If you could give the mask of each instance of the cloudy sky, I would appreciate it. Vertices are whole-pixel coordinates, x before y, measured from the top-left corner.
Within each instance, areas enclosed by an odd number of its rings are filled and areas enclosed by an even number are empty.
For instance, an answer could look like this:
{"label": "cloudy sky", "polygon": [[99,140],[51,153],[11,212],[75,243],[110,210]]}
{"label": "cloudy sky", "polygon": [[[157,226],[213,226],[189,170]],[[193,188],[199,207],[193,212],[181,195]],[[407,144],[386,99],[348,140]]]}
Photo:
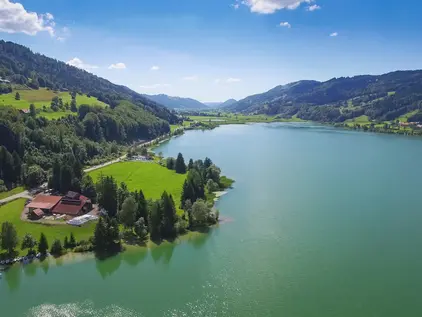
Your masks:
{"label": "cloudy sky", "polygon": [[364,0],[140,0],[103,1],[95,0],[0,0],[0,30],[1,38],[28,46],[34,51],[59,59],[142,93],[154,94],[163,93],[178,96],[191,97],[203,101],[223,101],[230,98],[242,98],[248,95],[265,91],[277,85],[303,79],[325,80],[335,77],[363,74],[378,74],[399,69],[422,69],[422,21],[420,17],[422,2],[415,0],[398,1]]}

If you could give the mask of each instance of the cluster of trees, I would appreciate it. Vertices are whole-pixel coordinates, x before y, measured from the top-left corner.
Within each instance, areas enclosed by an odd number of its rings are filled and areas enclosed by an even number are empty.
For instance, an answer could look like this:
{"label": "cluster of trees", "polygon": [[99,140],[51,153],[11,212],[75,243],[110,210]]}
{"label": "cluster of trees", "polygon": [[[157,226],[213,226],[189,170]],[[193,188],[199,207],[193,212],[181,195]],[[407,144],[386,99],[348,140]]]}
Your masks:
{"label": "cluster of trees", "polygon": [[9,152],[5,146],[0,146],[0,180],[6,188],[11,188],[15,184],[20,184],[22,180],[22,161],[18,153],[14,150],[12,154]]}
{"label": "cluster of trees", "polygon": [[176,123],[178,119],[174,111],[169,110],[165,107],[135,92],[124,86],[116,85],[105,79],[96,76],[84,70],[69,65],[63,62],[38,54],[33,53],[29,48],[13,43],[0,40],[0,77],[5,78],[16,84],[25,85],[35,89],[43,87],[58,91],[63,90],[73,91],[91,95],[108,104],[113,108],[123,99],[129,100],[133,102],[139,107],[171,123]]}
{"label": "cluster of trees", "polygon": [[78,115],[50,121],[36,115],[35,107],[31,107],[30,114],[22,114],[17,110],[11,107],[0,107],[0,179],[10,188],[18,184],[24,184],[32,187],[47,181],[47,174],[51,173],[52,187],[62,192],[70,188],[79,189],[82,174],[81,167],[97,160],[104,159],[115,156],[126,146],[139,139],[150,139],[168,133],[170,129],[169,124],[146,111],[124,100],[114,109],[81,105],[78,110]]}
{"label": "cluster of trees", "polygon": [[188,174],[183,186],[181,197],[182,207],[188,215],[189,223],[190,227],[200,226],[207,223],[211,224],[216,222],[218,219],[218,213],[213,213],[210,208],[213,204],[212,202],[210,207],[206,202],[206,192],[210,193],[225,188],[225,184],[222,183],[220,178],[221,170],[214,164],[210,158],[205,158],[205,161],[199,160],[194,162],[191,158],[188,164]]}
{"label": "cluster of trees", "polygon": [[179,153],[176,159],[170,157],[166,159],[166,165],[167,169],[174,170],[175,170],[176,173],[181,174],[185,174],[187,171],[187,167],[184,160],[183,155],[180,153]]}

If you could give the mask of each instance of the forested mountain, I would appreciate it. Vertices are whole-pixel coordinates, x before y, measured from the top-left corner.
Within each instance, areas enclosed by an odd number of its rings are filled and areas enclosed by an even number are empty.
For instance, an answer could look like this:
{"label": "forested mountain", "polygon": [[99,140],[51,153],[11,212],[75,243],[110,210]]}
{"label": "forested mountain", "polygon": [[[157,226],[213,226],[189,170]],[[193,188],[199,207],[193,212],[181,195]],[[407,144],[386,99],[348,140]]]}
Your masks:
{"label": "forested mountain", "polygon": [[366,75],[351,77],[334,78],[325,82],[311,81],[300,81],[276,87],[265,93],[250,96],[227,107],[228,110],[246,113],[263,113],[271,115],[278,115],[288,118],[294,115],[302,119],[326,122],[340,122],[366,114],[372,120],[392,120],[408,112],[422,108],[422,70],[415,71],[398,71],[378,76]]}
{"label": "forested mountain", "polygon": [[121,99],[126,99],[143,108],[161,118],[171,123],[177,120],[175,114],[159,104],[124,86],[114,84],[107,80],[92,74],[86,71],[37,53],[33,53],[28,47],[17,44],[0,40],[0,77],[16,84],[25,85],[35,89],[41,87],[45,87],[56,90],[66,90],[79,92],[94,96],[113,107],[117,105]]}
{"label": "forested mountain", "polygon": [[221,108],[228,107],[236,103],[238,101],[234,99],[229,99],[219,105],[218,107]]}
{"label": "forested mountain", "polygon": [[170,96],[163,94],[159,94],[157,95],[143,95],[147,98],[151,100],[161,104],[171,109],[181,109],[185,110],[192,109],[204,109],[208,108],[208,106],[194,99],[189,98],[175,97]]}
{"label": "forested mountain", "polygon": [[[34,54],[26,47],[8,42],[0,41],[0,94],[7,93],[16,88],[39,92],[41,86],[53,90],[67,90],[72,97],[73,108],[68,115],[57,120],[48,120],[31,104],[28,114],[6,104],[0,107],[0,192],[21,184],[33,187],[53,178],[61,185],[51,184],[52,188],[64,192],[68,190],[80,191],[82,184],[82,166],[99,163],[117,157],[133,142],[151,139],[170,132],[169,122],[175,122],[179,119],[175,113],[123,86],[119,86],[85,71],[39,54]],[[94,96],[107,103],[110,107],[77,104],[76,91]],[[20,100],[20,94],[17,90],[15,100]],[[56,96],[51,101],[58,100],[62,100]]]}
{"label": "forested mountain", "polygon": [[206,105],[212,108],[222,108],[227,107],[237,102],[237,100],[233,99],[229,99],[224,102],[209,102],[203,103]]}

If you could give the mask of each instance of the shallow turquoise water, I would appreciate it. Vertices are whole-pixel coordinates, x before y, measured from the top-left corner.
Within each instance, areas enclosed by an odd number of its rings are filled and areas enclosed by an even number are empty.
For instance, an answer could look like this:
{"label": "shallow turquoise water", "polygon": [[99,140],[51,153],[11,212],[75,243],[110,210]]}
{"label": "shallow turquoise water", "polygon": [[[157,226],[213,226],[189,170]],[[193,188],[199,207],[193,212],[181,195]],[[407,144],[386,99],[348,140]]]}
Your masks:
{"label": "shallow turquoise water", "polygon": [[236,179],[235,187],[217,203],[226,221],[208,234],[173,244],[166,244],[152,250],[126,253],[103,262],[93,259],[72,262],[36,264],[12,269],[0,281],[0,316],[285,316],[289,317],[422,316],[422,213],[421,209],[422,141],[415,138],[352,132],[305,124],[256,124],[221,127],[212,131],[191,131],[163,145],[156,150],[175,157],[180,150],[186,159],[211,157],[229,177]]}

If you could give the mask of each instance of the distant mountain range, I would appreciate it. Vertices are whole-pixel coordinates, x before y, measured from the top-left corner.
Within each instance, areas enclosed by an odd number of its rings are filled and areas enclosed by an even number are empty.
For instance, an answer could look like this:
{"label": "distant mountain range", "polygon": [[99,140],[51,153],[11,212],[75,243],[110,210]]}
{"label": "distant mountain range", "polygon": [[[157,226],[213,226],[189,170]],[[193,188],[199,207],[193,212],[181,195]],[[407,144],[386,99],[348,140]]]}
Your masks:
{"label": "distant mountain range", "polygon": [[156,95],[144,95],[145,97],[149,99],[165,106],[171,109],[195,110],[205,109],[209,108],[206,104],[202,103],[197,100],[190,98],[186,98],[169,96],[164,94],[160,94]]}
{"label": "distant mountain range", "polygon": [[222,108],[227,107],[237,102],[238,101],[234,99],[230,99],[223,102],[209,102],[203,103],[206,105],[212,108]]}
{"label": "distant mountain range", "polygon": [[143,96],[153,101],[163,105],[171,109],[186,110],[208,110],[211,108],[220,108],[227,107],[237,102],[235,99],[230,99],[224,102],[205,102],[203,103],[197,100],[190,98],[177,97],[165,95],[166,94],[150,95],[144,94]]}
{"label": "distant mountain range", "polygon": [[256,113],[281,116],[287,118],[294,116],[304,119],[325,122],[340,122],[362,116],[367,116],[371,120],[387,121],[395,119],[405,114],[422,108],[422,70],[413,71],[397,71],[377,76],[369,75],[335,78],[324,82],[305,80],[278,86],[262,94],[253,95],[225,107],[226,110],[245,113]]}

